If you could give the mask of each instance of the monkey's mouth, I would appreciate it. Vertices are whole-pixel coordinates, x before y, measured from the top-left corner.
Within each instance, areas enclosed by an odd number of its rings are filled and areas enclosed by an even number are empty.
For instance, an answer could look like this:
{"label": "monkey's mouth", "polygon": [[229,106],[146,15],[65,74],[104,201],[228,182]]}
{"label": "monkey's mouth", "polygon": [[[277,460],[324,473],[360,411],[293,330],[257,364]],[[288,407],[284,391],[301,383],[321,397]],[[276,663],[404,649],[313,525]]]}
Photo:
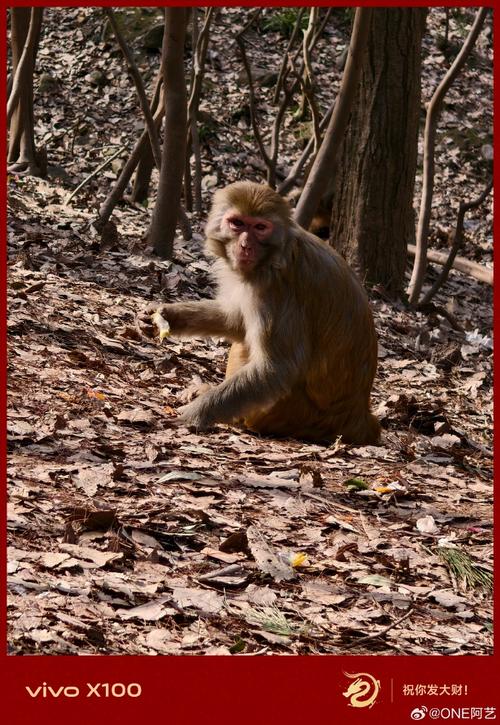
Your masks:
{"label": "monkey's mouth", "polygon": [[253,247],[240,247],[237,252],[237,262],[240,267],[247,268],[252,267],[256,264],[258,257],[258,253],[257,248],[252,246]]}

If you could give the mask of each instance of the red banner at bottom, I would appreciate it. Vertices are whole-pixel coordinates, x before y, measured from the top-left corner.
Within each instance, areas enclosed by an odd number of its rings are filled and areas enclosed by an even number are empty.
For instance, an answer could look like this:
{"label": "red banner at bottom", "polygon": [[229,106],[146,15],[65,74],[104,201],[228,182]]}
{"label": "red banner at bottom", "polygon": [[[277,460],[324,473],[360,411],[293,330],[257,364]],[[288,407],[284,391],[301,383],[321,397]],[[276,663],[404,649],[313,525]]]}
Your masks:
{"label": "red banner at bottom", "polygon": [[57,723],[140,723],[142,719],[152,717],[173,725],[216,724],[228,722],[246,722],[294,725],[313,723],[402,723],[416,721],[464,721],[500,719],[497,657],[463,657],[293,657],[43,657],[4,657],[4,721],[11,725]]}

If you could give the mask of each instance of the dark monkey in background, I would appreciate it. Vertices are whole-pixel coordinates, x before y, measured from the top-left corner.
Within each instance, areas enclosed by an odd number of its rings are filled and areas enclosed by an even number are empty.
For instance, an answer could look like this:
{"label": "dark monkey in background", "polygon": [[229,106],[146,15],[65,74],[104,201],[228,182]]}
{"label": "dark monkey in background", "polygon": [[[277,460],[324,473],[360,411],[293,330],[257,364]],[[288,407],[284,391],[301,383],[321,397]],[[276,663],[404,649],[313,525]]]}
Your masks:
{"label": "dark monkey in background", "polygon": [[216,300],[150,305],[142,317],[156,310],[168,321],[172,335],[188,337],[221,336],[232,342],[224,382],[207,390],[181,410],[181,422],[203,429],[216,422],[237,422],[258,433],[320,441],[334,440],[339,435],[345,443],[370,444],[378,442],[381,427],[370,411],[370,393],[377,365],[377,342],[371,311],[363,287],[345,261],[331,247],[293,222],[287,201],[267,186],[251,182],[236,182],[216,192],[206,228],[206,248],[217,257],[215,268],[218,290]]}

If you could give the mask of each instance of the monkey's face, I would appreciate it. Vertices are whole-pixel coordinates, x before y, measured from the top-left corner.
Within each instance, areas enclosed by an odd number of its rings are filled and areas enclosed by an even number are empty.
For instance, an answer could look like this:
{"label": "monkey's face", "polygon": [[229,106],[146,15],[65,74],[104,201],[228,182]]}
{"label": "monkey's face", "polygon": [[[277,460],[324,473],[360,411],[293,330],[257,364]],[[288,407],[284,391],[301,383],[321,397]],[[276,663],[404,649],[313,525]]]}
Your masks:
{"label": "monkey's face", "polygon": [[223,217],[221,223],[221,230],[228,241],[226,251],[229,262],[234,269],[245,275],[254,271],[267,259],[272,249],[273,235],[275,224],[271,221],[263,217],[244,215],[231,208]]}

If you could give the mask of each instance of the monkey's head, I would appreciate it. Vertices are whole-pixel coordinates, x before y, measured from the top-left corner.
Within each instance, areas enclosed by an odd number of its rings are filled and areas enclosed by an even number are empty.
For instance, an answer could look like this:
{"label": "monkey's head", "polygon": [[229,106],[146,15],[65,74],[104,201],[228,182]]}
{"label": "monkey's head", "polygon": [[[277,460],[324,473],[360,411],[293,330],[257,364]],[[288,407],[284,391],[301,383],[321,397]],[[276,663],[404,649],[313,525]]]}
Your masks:
{"label": "monkey's head", "polygon": [[230,267],[244,277],[253,277],[264,267],[272,266],[276,262],[282,261],[284,248],[291,222],[289,205],[286,200],[268,186],[252,182],[243,181],[234,183],[222,190],[216,191],[206,229],[207,239],[207,248],[216,255],[225,260]]}

